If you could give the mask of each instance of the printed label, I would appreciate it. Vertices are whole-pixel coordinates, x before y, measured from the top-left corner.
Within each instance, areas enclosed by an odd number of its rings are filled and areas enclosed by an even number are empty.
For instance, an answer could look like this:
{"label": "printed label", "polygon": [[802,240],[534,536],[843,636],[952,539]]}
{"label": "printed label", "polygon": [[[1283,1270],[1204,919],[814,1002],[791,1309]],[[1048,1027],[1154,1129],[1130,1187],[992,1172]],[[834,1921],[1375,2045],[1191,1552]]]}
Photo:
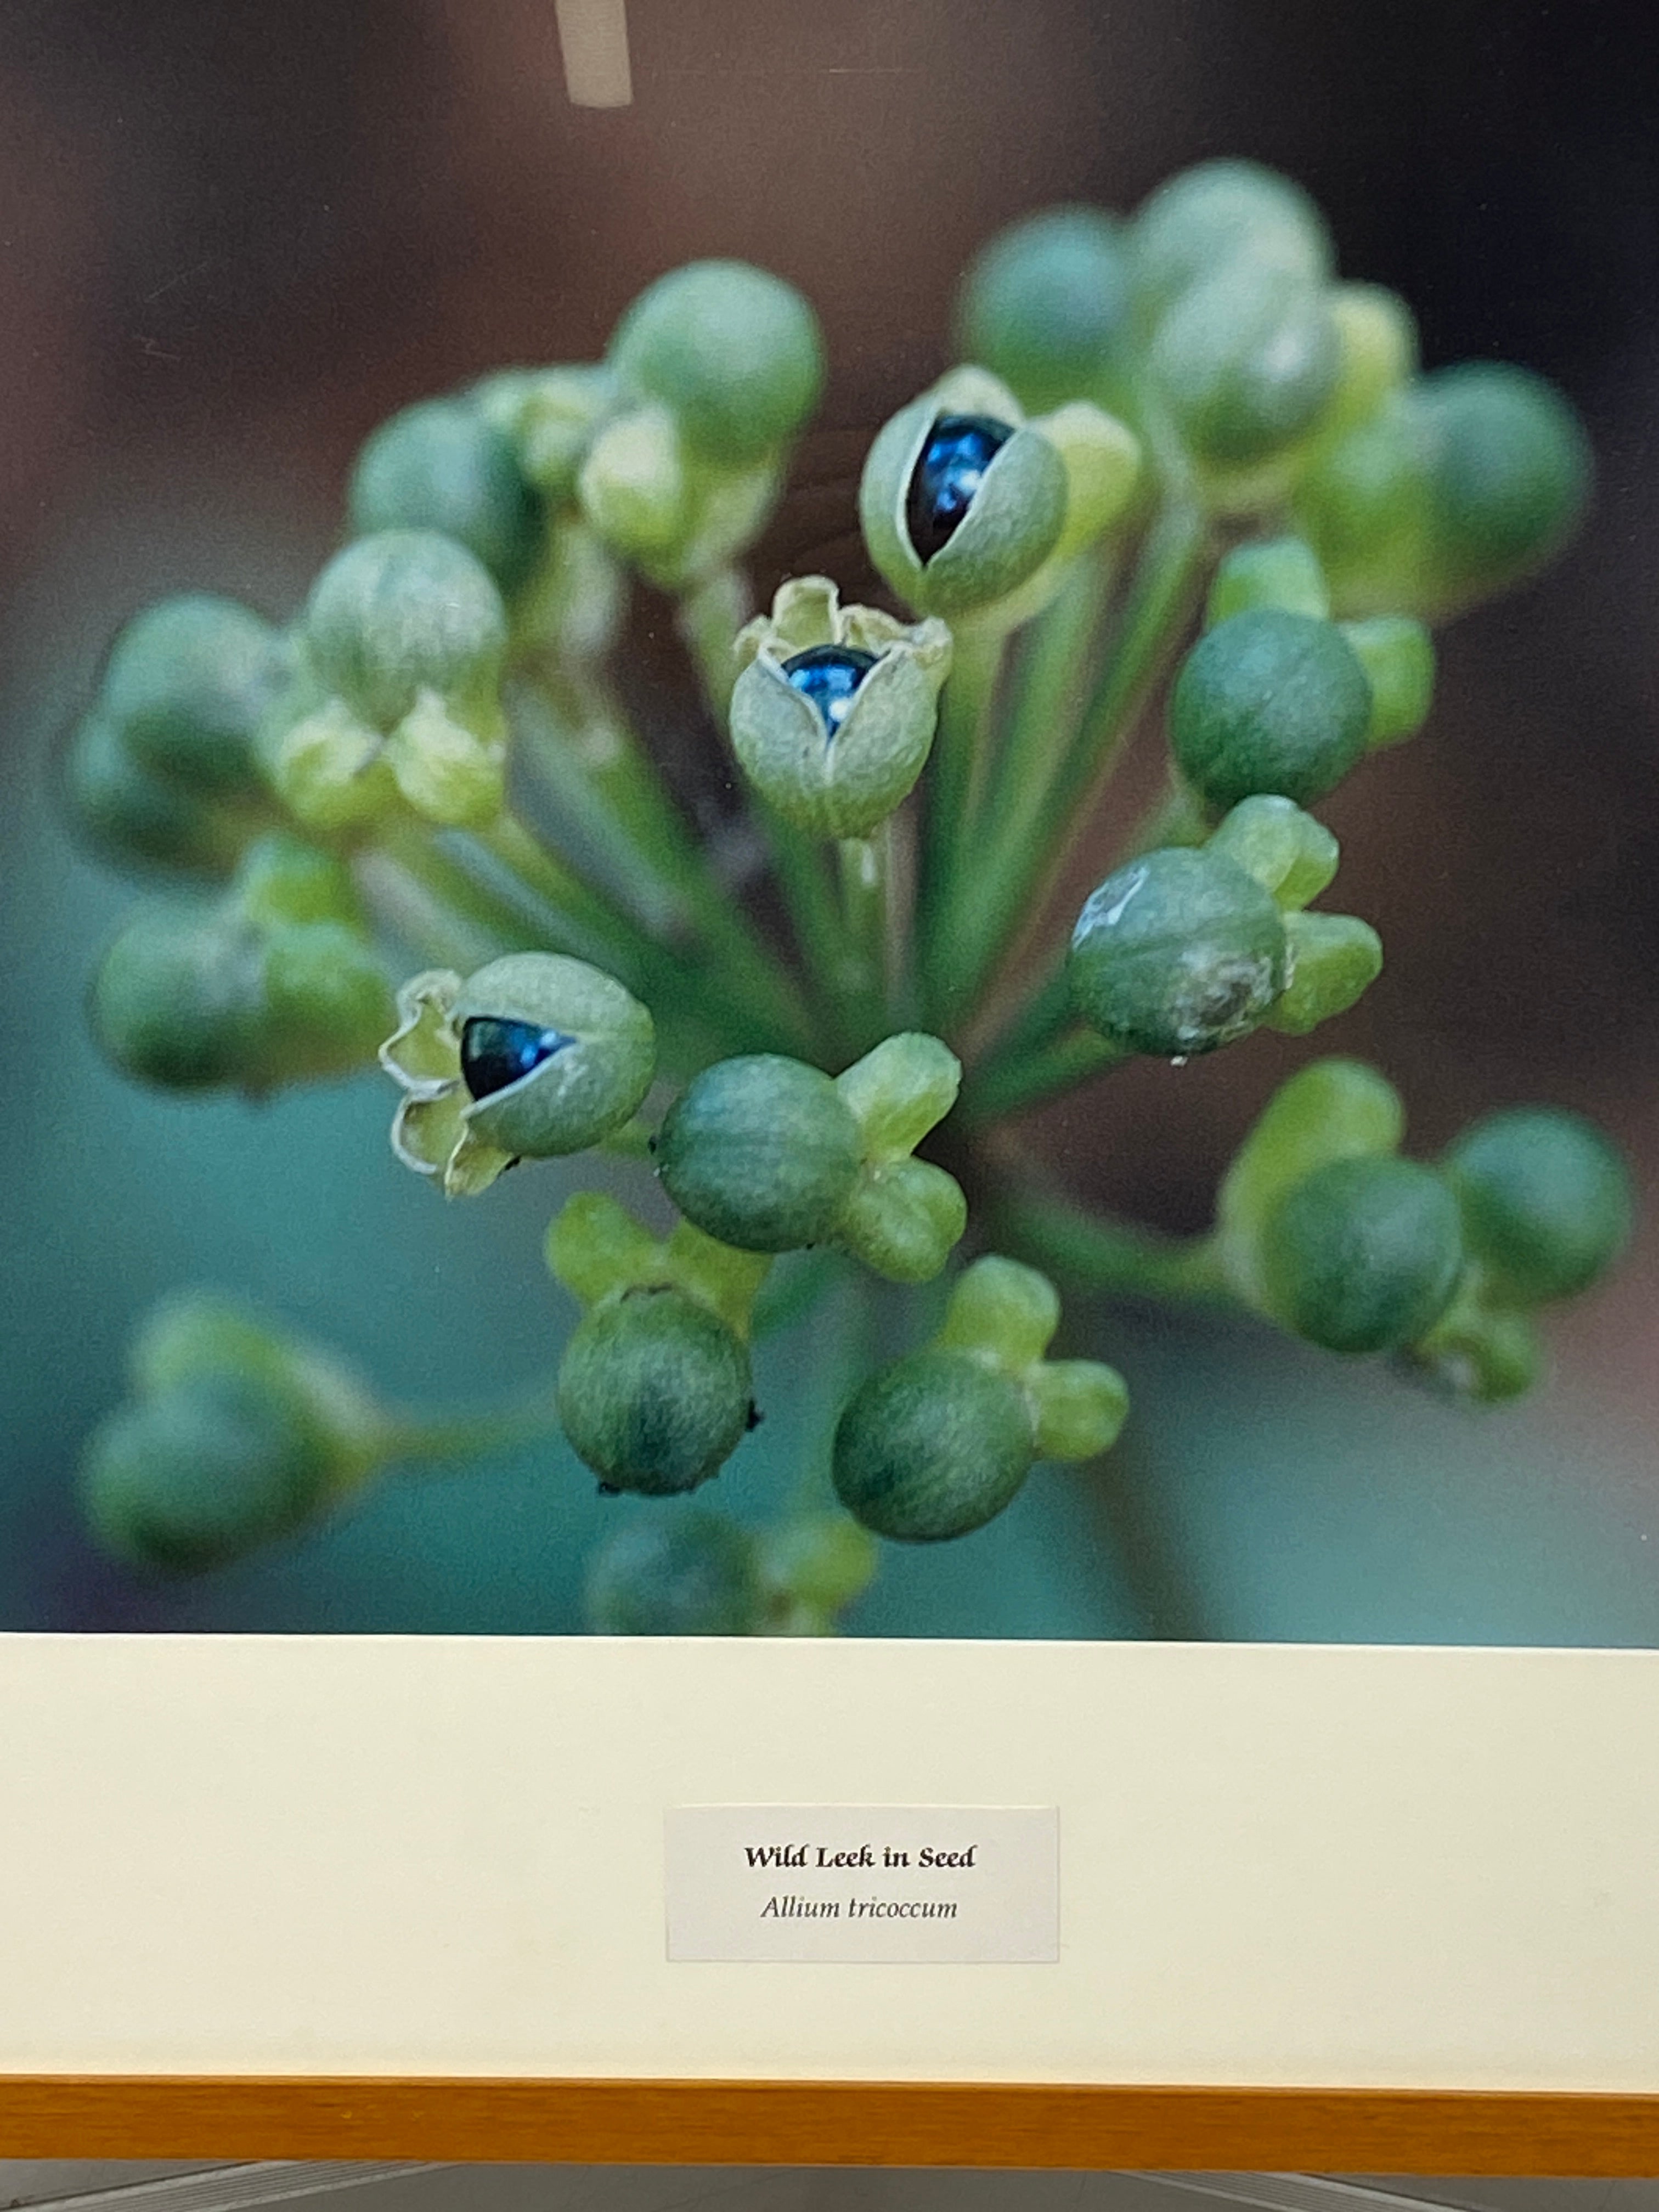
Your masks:
{"label": "printed label", "polygon": [[1055,1808],[712,1806],[670,1808],[665,1816],[667,1956],[672,1961],[913,1963],[1051,1962],[1058,1958],[1058,1813]]}

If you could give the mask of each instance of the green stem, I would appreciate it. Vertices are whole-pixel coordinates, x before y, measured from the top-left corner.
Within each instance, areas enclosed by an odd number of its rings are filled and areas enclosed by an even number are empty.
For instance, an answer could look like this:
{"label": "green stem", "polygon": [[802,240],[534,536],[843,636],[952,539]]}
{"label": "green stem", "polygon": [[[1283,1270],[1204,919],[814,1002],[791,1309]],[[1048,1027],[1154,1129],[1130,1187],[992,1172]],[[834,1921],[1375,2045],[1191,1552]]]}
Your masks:
{"label": "green stem", "polygon": [[1008,904],[1054,778],[1063,765],[1083,709],[1087,669],[1111,591],[1116,562],[1109,553],[1101,550],[1079,558],[1056,599],[1024,634],[1015,671],[1006,742],[995,769],[988,802],[981,812],[985,839],[969,872],[957,871],[947,920],[940,928],[933,974],[940,1012],[948,1025],[964,1020],[1018,918]]}
{"label": "green stem", "polygon": [[1043,1048],[1020,1055],[1000,1054],[969,1073],[959,1110],[966,1125],[977,1126],[1026,1111],[1109,1067],[1121,1064],[1129,1055],[1093,1033],[1079,1028],[1068,1030]]}
{"label": "green stem", "polygon": [[504,934],[500,915],[484,907],[475,896],[477,886],[436,854],[416,848],[402,854],[372,848],[356,856],[354,874],[360,893],[378,924],[402,939],[423,963],[471,972],[507,951],[531,949],[524,933]]}
{"label": "green stem", "polygon": [[837,849],[848,972],[848,1012],[859,1048],[866,1048],[886,1035],[890,991],[896,979],[890,974],[891,939],[889,924],[892,873],[891,819],[869,837],[839,840]]}
{"label": "green stem", "polygon": [[620,900],[653,938],[682,952],[690,963],[717,967],[723,987],[759,1022],[800,1050],[811,1044],[810,1024],[795,981],[762,940],[729,889],[717,879],[644,748],[606,688],[592,675],[567,670],[544,675],[521,717],[529,754],[560,808],[588,844]]}
{"label": "green stem", "polygon": [[975,937],[989,949],[978,956],[980,975],[991,975],[1040,918],[1077,841],[1089,828],[1101,794],[1151,695],[1168,669],[1198,596],[1210,550],[1209,525],[1201,508],[1184,497],[1172,497],[1158,515],[1142,546],[1115,635],[1074,739],[1051,767],[1039,803],[1031,802],[1021,840],[1001,842],[975,878],[975,901],[983,909]]}
{"label": "green stem", "polygon": [[1006,629],[968,620],[957,629],[951,672],[941,695],[938,730],[928,765],[921,890],[917,913],[925,1010],[930,1024],[937,1021],[935,973],[945,960],[956,878],[967,860],[966,846],[987,775],[991,718],[1008,637]]}
{"label": "green stem", "polygon": [[396,1416],[386,1432],[381,1462],[405,1467],[433,1462],[469,1461],[544,1437],[559,1428],[554,1387],[544,1382],[522,1400],[487,1412],[426,1418],[408,1414]]}
{"label": "green stem", "polygon": [[746,575],[735,567],[728,566],[714,571],[677,599],[677,627],[698,673],[707,704],[724,734],[731,691],[737,674],[733,648],[736,634],[753,611],[752,594]]}
{"label": "green stem", "polygon": [[1047,1192],[1014,1189],[999,1200],[994,1224],[1000,1238],[1087,1290],[1139,1295],[1164,1301],[1234,1304],[1213,1237],[1167,1237],[1133,1224],[1085,1212],[1070,1202]]}

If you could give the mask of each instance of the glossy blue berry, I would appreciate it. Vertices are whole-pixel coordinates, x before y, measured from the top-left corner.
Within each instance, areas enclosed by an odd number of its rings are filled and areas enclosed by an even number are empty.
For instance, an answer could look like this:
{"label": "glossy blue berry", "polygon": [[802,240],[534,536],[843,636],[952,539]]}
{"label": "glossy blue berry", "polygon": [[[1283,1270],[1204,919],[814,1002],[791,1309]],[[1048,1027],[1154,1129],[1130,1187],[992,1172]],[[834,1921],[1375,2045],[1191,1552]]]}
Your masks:
{"label": "glossy blue berry", "polygon": [[484,1099],[522,1079],[575,1040],[567,1033],[528,1022],[486,1017],[472,1017],[463,1024],[460,1048],[461,1068],[466,1088],[474,1100]]}
{"label": "glossy blue berry", "polygon": [[1013,434],[1011,426],[984,416],[951,415],[939,417],[932,428],[912,473],[905,506],[907,528],[916,557],[925,563],[942,550],[965,518],[992,460]]}
{"label": "glossy blue berry", "polygon": [[798,653],[782,663],[784,674],[793,688],[808,698],[817,709],[825,724],[826,739],[834,738],[848,712],[854,695],[866,673],[876,665],[876,656],[855,647],[825,644]]}

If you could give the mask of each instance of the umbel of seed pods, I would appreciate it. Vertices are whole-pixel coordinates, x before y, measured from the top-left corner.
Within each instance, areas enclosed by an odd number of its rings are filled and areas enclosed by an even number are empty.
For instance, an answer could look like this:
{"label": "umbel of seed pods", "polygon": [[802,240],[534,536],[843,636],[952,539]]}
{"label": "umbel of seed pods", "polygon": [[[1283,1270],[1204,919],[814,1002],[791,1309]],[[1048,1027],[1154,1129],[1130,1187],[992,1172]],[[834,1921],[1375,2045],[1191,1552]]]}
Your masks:
{"label": "umbel of seed pods", "polygon": [[[963,1111],[974,1128],[1131,1054],[1185,1061],[1267,1028],[1301,1036],[1347,1009],[1381,969],[1370,925],[1322,906],[1340,854],[1313,811],[1366,758],[1422,726],[1434,688],[1433,623],[1533,573],[1571,534],[1589,483],[1583,435],[1559,395],[1528,372],[1487,363],[1421,374],[1408,311],[1380,288],[1340,282],[1319,212],[1292,183],[1224,161],[1176,177],[1126,222],[1086,207],[1047,210],[992,240],[963,278],[953,367],[878,432],[858,489],[866,550],[902,615],[845,603],[830,578],[793,577],[751,618],[734,567],[772,514],[824,375],[817,319],[793,287],[744,264],[702,261],[657,282],[623,314],[601,363],[509,370],[402,410],[368,438],[349,478],[346,534],[287,630],[205,593],[163,601],[128,624],[65,753],[63,782],[82,835],[106,860],[183,881],[191,896],[141,910],[111,946],[91,993],[94,1029],[118,1067],[171,1090],[269,1091],[379,1062],[398,1087],[394,1152],[447,1197],[478,1196],[514,1163],[610,1151],[650,1164],[675,1220],[660,1232],[595,1191],[568,1197],[547,1236],[548,1265],[581,1308],[556,1377],[557,1419],[604,1490],[676,1501],[714,1479],[756,1423],[756,1312],[780,1257],[817,1249],[900,1285],[939,1278],[970,1228],[963,1188],[917,1150],[956,1107],[970,1040]],[[1374,1069],[1325,1058],[1281,1086],[1222,1180],[1213,1231],[1182,1255],[1187,1280],[1335,1353],[1389,1356],[1468,1399],[1513,1396],[1538,1372],[1537,1311],[1595,1281],[1629,1236],[1631,1191],[1617,1153],[1587,1121],[1552,1108],[1506,1108],[1474,1124],[1436,1161],[1407,1157],[1401,1100]],[[623,1515],[590,1581],[593,1625],[614,1633],[824,1630],[870,1577],[873,1542],[959,1537],[1006,1507],[1036,1460],[1086,1459],[1113,1442],[1127,1401],[1110,1367],[1048,1357],[1060,1306],[1044,1275],[984,1254],[957,1273],[933,1335],[854,1388],[833,1435],[834,1510],[798,1513],[757,1534],[697,1506]],[[323,1353],[221,1299],[168,1305],[139,1339],[130,1401],[92,1441],[86,1507],[101,1542],[137,1565],[212,1566],[336,1510],[390,1462],[454,1450],[457,1427],[391,1414]],[[670,597],[774,848],[806,979],[781,968],[680,821],[608,684],[631,577]],[[1085,901],[1050,980],[994,1033],[983,997],[1061,859],[1134,706],[1170,672],[1168,802]],[[835,857],[870,933],[816,964],[817,862]],[[896,819],[927,774],[913,936]],[[393,994],[376,930],[434,949]],[[1135,561],[1102,642],[1075,627]],[[526,778],[547,799],[551,839],[516,811]],[[1207,568],[1197,639],[1179,651]]]}

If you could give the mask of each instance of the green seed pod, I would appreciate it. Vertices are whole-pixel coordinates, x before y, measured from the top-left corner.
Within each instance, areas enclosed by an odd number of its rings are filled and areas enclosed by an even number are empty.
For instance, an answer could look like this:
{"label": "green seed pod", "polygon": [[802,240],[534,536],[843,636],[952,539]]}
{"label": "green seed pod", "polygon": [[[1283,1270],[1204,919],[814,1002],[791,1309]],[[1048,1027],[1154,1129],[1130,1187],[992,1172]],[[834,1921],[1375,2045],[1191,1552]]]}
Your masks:
{"label": "green seed pod", "polygon": [[1437,372],[1424,380],[1420,392],[1433,439],[1431,531],[1440,605],[1448,610],[1488,596],[1536,571],[1560,549],[1577,525],[1589,498],[1593,465],[1585,434],[1575,412],[1556,388],[1532,373],[1506,363],[1470,363]]}
{"label": "green seed pod", "polygon": [[650,1086],[655,1066],[654,1029],[648,1012],[617,981],[587,963],[560,955],[522,952],[492,962],[462,984],[449,1014],[459,1038],[459,1078],[474,1103],[465,1109],[465,1121],[477,1139],[515,1157],[546,1158],[580,1152],[599,1142],[635,1114]]}
{"label": "green seed pod", "polygon": [[1613,1265],[1630,1240],[1635,1206],[1628,1171],[1615,1146],[1590,1122],[1572,1112],[1541,1106],[1510,1109],[1487,1116],[1464,1132],[1444,1157],[1443,1170],[1462,1208],[1465,1240],[1492,1293],[1506,1301],[1528,1305],[1575,1295],[1589,1287]]}
{"label": "green seed pod", "polygon": [[745,1251],[779,1252],[823,1241],[832,1234],[863,1164],[863,1139],[859,1122],[830,1077],[802,1062],[777,1055],[759,1054],[726,1060],[701,1073],[671,1108],[658,1137],[657,1165],[666,1192],[686,1218],[718,1241]]}
{"label": "green seed pod", "polygon": [[1268,793],[1247,798],[1231,809],[1208,840],[1206,849],[1236,861],[1270,893],[1283,913],[1298,912],[1330,884],[1336,872],[1340,851],[1336,838],[1324,825],[1284,798]]}
{"label": "green seed pod", "polygon": [[957,325],[960,358],[981,364],[1011,387],[1029,413],[1042,413],[1075,399],[1111,397],[1121,378],[1128,307],[1127,270],[1122,227],[1112,216],[1087,205],[1052,208],[1008,227],[981,250],[964,275],[957,301]]}
{"label": "green seed pod", "polygon": [[1327,294],[1303,279],[1256,262],[1232,262],[1205,276],[1180,295],[1159,322],[1147,354],[1148,370],[1183,443],[1203,468],[1224,471],[1255,468],[1277,456],[1314,426],[1335,390],[1341,359],[1340,340]]}
{"label": "green seed pod", "polygon": [[222,1373],[183,1383],[114,1414],[94,1434],[82,1473],[82,1504],[94,1538],[104,1550],[137,1567],[173,1573],[196,1572],[222,1565],[303,1525],[329,1498],[331,1468],[321,1440],[295,1413],[283,1395],[250,1377]]}
{"label": "green seed pod", "polygon": [[1289,978],[1285,991],[1267,1017],[1268,1025],[1286,1035],[1303,1036],[1352,1007],[1382,972],[1383,956],[1381,939],[1371,927],[1356,916],[1296,913],[1285,917]]}
{"label": "green seed pod", "polygon": [[142,1081],[168,1089],[198,1090],[243,1080],[257,1059],[264,1009],[258,941],[252,932],[228,926],[214,914],[143,912],[123,930],[106,955],[93,984],[89,1012],[95,1039],[115,1066]]}
{"label": "green seed pod", "polygon": [[434,532],[397,530],[358,539],[334,557],[319,574],[307,605],[303,627],[313,664],[324,685],[374,730],[389,732],[410,714],[425,695],[494,714],[495,693],[507,641],[507,622],[499,592],[482,563],[463,546]]}
{"label": "green seed pod", "polygon": [[1418,371],[1419,345],[1415,321],[1407,305],[1396,294],[1372,284],[1347,283],[1335,286],[1328,295],[1341,346],[1341,364],[1336,387],[1321,427],[1322,434],[1341,432],[1368,418]]}
{"label": "green seed pod", "polygon": [[207,802],[187,787],[150,769],[135,757],[118,726],[96,709],[77,725],[64,756],[62,790],[73,827],[100,857],[123,867],[137,864],[211,877],[228,874],[248,833],[247,817]]}
{"label": "green seed pod", "polygon": [[1205,628],[1213,628],[1233,615],[1263,608],[1274,608],[1322,620],[1329,616],[1329,597],[1317,559],[1305,540],[1291,535],[1247,542],[1231,550],[1219,562],[1206,603]]}
{"label": "green seed pod", "polygon": [[335,855],[289,833],[279,831],[263,836],[247,848],[238,867],[230,897],[237,911],[257,927],[270,928],[289,924],[331,921],[362,928],[363,912],[349,866]]}
{"label": "green seed pod", "polygon": [[650,286],[629,308],[611,342],[609,362],[625,390],[671,409],[689,443],[706,458],[728,466],[752,463],[794,437],[817,405],[825,373],[822,342],[814,312],[798,291],[775,276],[737,261],[704,261],[676,270]]}
{"label": "green seed pod", "polygon": [[759,1549],[764,1582],[792,1605],[807,1607],[828,1624],[838,1612],[863,1593],[877,1571],[879,1550],[869,1531],[843,1514],[824,1513],[791,1520],[763,1534]]}
{"label": "green seed pod", "polygon": [[592,1632],[615,1636],[748,1635],[760,1627],[763,1597],[751,1539],[732,1522],[712,1512],[682,1510],[638,1513],[605,1542],[594,1557],[588,1577],[586,1607]]}
{"label": "green seed pod", "polygon": [[656,1496],[685,1492],[715,1475],[748,1430],[752,1409],[752,1378],[748,1352],[733,1331],[703,1304],[672,1287],[635,1289],[602,1302],[586,1315],[568,1340],[557,1377],[557,1405],[560,1421],[573,1448],[607,1488]]}
{"label": "green seed pod", "polygon": [[1253,162],[1220,159],[1196,165],[1165,182],[1139,209],[1129,232],[1132,281],[1138,307],[1149,325],[1194,283],[1215,268],[1242,262],[1316,284],[1329,278],[1334,258],[1323,219],[1311,198],[1291,180]]}
{"label": "green seed pod", "polygon": [[1520,581],[1547,563],[1573,532],[1589,496],[1593,467],[1582,426],[1565,398],[1543,380],[1511,365],[1476,362],[1437,372],[1405,388],[1317,458],[1297,489],[1297,517],[1324,564],[1337,607],[1351,616],[1401,612],[1441,619]]}
{"label": "green seed pod", "polygon": [[967,1230],[967,1198],[951,1175],[931,1163],[907,1158],[883,1166],[867,1167],[855,1182],[837,1218],[836,1240],[880,1276],[895,1282],[923,1283],[937,1278]]}
{"label": "green seed pod", "polygon": [[1273,608],[1232,616],[1201,637],[1186,657],[1172,690],[1170,711],[1171,750],[1183,775],[1211,807],[1225,810],[1255,793],[1274,793],[1306,806],[1334,789],[1364,753],[1372,711],[1371,691],[1360,660],[1339,628],[1313,617]]}
{"label": "green seed pod", "polygon": [[137,763],[204,797],[251,796],[261,790],[252,746],[253,733],[287,675],[287,647],[270,625],[233,600],[193,593],[161,601],[139,614],[120,632],[104,671],[98,707]]}
{"label": "green seed pod", "polygon": [[483,565],[502,593],[511,595],[527,579],[543,551],[546,532],[544,502],[522,471],[513,438],[467,399],[452,398],[429,400],[404,410],[374,430],[360,451],[350,480],[347,499],[352,532],[359,537],[390,531],[433,532],[461,544]]}
{"label": "green seed pod", "polygon": [[1284,921],[1275,901],[1240,866],[1219,854],[1169,848],[1146,854],[1110,875],[1085,902],[1072,939],[1067,972],[1073,1002],[1082,1019],[1121,1050],[1181,1059],[1212,1050],[1243,1036],[1261,1024],[1285,986],[1286,951]]}
{"label": "green seed pod", "polygon": [[1342,625],[1343,632],[1363,666],[1371,690],[1372,708],[1366,732],[1367,750],[1377,750],[1415,735],[1425,721],[1431,707],[1436,665],[1431,634],[1422,622],[1408,616],[1381,616]]}
{"label": "green seed pod", "polygon": [[1397,1151],[1404,1133],[1404,1110],[1399,1095],[1376,1070],[1359,1061],[1331,1057],[1310,1063],[1279,1087],[1236,1154],[1218,1190],[1217,1214],[1222,1252],[1228,1274],[1245,1303],[1260,1307],[1266,1303],[1260,1274],[1260,1246],[1264,1225],[1289,1192],[1318,1170],[1338,1159],[1390,1155]]}
{"label": "green seed pod", "polygon": [[1358,1355],[1409,1344],[1424,1334],[1450,1302],[1464,1261],[1456,1202],[1443,1179],[1431,1169],[1396,1157],[1339,1159],[1319,1169],[1291,1189],[1266,1221],[1260,1254],[1268,1310],[1293,1332],[1329,1350]]}
{"label": "green seed pod", "polygon": [[827,579],[811,577],[788,580],[776,594],[770,616],[752,620],[738,635],[735,650],[740,668],[730,704],[731,734],[739,762],[753,785],[787,821],[813,836],[838,838],[865,837],[894,811],[915,784],[932,747],[939,693],[950,667],[951,641],[946,626],[934,619],[908,628],[878,611],[840,605],[836,586]]}
{"label": "green seed pod", "polygon": [[244,1075],[246,1087],[261,1089],[276,1083],[310,1080],[344,1074],[374,1064],[378,1047],[397,1018],[392,988],[372,945],[359,928],[325,920],[272,927],[264,938],[262,973],[264,1014],[255,1067]]}
{"label": "green seed pod", "polygon": [[1467,1284],[1426,1336],[1408,1348],[1407,1364],[1454,1398],[1479,1404],[1505,1403],[1524,1395],[1534,1386],[1544,1370],[1544,1352],[1533,1316],[1510,1308],[1490,1306]]}
{"label": "green seed pod", "polygon": [[1352,616],[1428,611],[1435,597],[1430,537],[1431,433],[1420,403],[1420,386],[1412,386],[1390,398],[1370,416],[1322,450],[1297,481],[1294,501],[1297,520],[1319,557],[1336,611]]}
{"label": "green seed pod", "polygon": [[920,611],[956,618],[992,607],[1030,579],[1057,545],[1066,520],[1068,490],[1066,462],[1038,428],[1026,424],[1012,392],[984,371],[958,370],[889,421],[871,447],[860,484],[860,518],[871,559],[895,592]]}
{"label": "green seed pod", "polygon": [[465,395],[488,422],[511,438],[520,469],[550,510],[570,500],[583,457],[599,425],[617,404],[616,380],[610,369],[599,364],[562,365],[501,371],[483,378]]}
{"label": "green seed pod", "polygon": [[1006,1507],[1021,1486],[1032,1463],[1034,1443],[1030,1411],[1018,1384],[961,1351],[935,1346],[913,1354],[874,1374],[857,1392],[842,1414],[834,1441],[833,1477],[837,1496],[855,1519],[878,1534],[899,1541],[937,1541],[961,1536],[983,1525]]}

